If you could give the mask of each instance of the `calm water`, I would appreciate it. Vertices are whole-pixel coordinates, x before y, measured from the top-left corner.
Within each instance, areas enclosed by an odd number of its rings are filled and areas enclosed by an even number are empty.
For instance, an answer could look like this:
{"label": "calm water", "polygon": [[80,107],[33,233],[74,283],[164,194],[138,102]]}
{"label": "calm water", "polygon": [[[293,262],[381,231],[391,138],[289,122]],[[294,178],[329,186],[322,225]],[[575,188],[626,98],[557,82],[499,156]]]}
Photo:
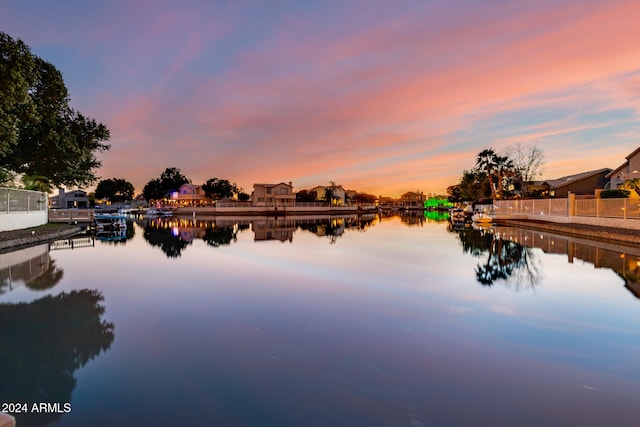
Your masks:
{"label": "calm water", "polygon": [[590,426],[640,426],[640,303],[639,250],[508,228],[488,230],[451,230],[446,221],[421,217],[317,220],[262,219],[132,222],[126,235],[112,241],[86,238],[35,247],[0,256],[0,402],[28,402],[71,403],[69,413],[17,414],[18,425],[95,426]]}

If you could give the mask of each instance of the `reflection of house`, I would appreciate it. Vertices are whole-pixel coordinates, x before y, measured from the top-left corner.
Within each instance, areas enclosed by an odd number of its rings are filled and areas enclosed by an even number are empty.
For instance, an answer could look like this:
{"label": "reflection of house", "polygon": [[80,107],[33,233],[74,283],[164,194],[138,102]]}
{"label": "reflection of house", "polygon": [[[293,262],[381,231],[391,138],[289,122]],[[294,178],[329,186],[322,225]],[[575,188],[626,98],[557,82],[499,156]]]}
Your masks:
{"label": "reflection of house", "polygon": [[252,222],[252,228],[254,232],[254,241],[277,240],[283,242],[287,241],[292,242],[294,232],[297,228],[295,221],[291,219],[281,218],[268,218],[263,220],[256,220]]}
{"label": "reflection of house", "polygon": [[421,192],[407,192],[402,194],[400,199],[401,205],[405,208],[424,208],[424,203],[426,199],[425,195]]}
{"label": "reflection of house", "polygon": [[327,201],[327,196],[332,195],[332,206],[340,206],[346,204],[347,191],[340,185],[333,185],[331,186],[318,186],[311,189],[310,191],[315,191],[317,196],[317,201]]}
{"label": "reflection of house", "polygon": [[12,290],[18,286],[25,284],[30,287],[35,287],[45,289],[50,281],[46,274],[50,266],[49,246],[47,243],[3,254],[0,258],[0,294]]}
{"label": "reflection of house", "polygon": [[528,192],[537,192],[540,196],[559,197],[567,197],[569,193],[580,195],[594,195],[596,189],[604,189],[607,182],[607,176],[612,170],[608,168],[600,169],[563,177],[558,179],[535,182],[528,186]]}
{"label": "reflection of house", "polygon": [[171,193],[171,200],[175,201],[181,205],[199,205],[211,203],[212,199],[206,196],[204,191],[201,185],[198,185],[189,183],[185,183],[175,192]]}
{"label": "reflection of house", "polygon": [[73,190],[66,193],[64,189],[60,188],[58,194],[49,198],[51,208],[87,208],[89,203],[86,191],[80,190]]}
{"label": "reflection of house", "polygon": [[621,165],[609,173],[606,177],[610,180],[607,189],[616,189],[623,185],[626,182],[636,179],[640,179],[640,147],[625,157],[626,161]]}
{"label": "reflection of house", "polygon": [[283,183],[275,184],[254,184],[254,189],[251,196],[251,199],[253,206],[266,207],[275,207],[273,208],[294,206],[295,202],[295,194],[293,191],[293,187],[291,181],[287,184]]}

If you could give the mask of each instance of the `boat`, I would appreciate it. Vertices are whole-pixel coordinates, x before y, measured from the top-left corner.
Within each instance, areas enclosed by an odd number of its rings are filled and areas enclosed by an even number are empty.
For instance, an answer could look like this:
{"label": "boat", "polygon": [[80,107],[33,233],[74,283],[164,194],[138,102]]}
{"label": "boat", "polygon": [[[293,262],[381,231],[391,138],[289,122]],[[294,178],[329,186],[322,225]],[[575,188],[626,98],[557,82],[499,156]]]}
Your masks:
{"label": "boat", "polygon": [[123,230],[127,228],[126,220],[126,216],[119,214],[96,214],[94,217],[96,229],[100,231],[105,230],[109,231],[118,230]]}
{"label": "boat", "polygon": [[472,216],[472,221],[475,223],[490,223],[494,220],[491,216],[487,215],[483,212],[475,212]]}

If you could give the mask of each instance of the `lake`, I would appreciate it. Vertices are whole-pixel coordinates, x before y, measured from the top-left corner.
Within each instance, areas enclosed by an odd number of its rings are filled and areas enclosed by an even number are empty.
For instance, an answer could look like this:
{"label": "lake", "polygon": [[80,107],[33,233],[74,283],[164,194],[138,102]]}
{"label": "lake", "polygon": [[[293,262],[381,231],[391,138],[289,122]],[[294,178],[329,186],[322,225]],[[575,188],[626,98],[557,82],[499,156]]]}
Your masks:
{"label": "lake", "polygon": [[125,234],[76,238],[0,254],[0,404],[13,404],[18,426],[430,426],[640,426],[640,298],[640,250],[514,228],[452,228],[444,215],[418,213],[409,216],[325,218],[221,218],[209,221],[190,219],[131,220]]}

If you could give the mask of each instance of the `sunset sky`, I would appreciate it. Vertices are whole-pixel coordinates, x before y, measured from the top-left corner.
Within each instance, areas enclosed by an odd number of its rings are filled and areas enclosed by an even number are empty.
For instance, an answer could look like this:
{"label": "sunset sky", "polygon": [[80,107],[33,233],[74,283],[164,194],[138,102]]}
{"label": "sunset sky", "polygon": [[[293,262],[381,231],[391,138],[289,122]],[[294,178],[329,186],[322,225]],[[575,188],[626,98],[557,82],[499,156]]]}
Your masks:
{"label": "sunset sky", "polygon": [[605,0],[457,1],[453,0],[385,1],[250,1],[62,0],[58,1],[4,0],[0,3],[0,30],[26,42],[33,52],[62,70],[73,107],[103,123],[111,130],[111,150],[101,156],[100,178],[126,178],[138,191],[167,167],[177,167],[196,184],[214,177],[229,179],[250,192],[254,182],[293,182],[296,190],[335,182],[349,189],[394,196],[410,190],[444,193],[448,185],[456,184],[463,170],[472,168],[477,152],[490,147],[500,152],[514,143],[536,143],[546,156],[543,178],[550,179],[603,167],[617,168],[640,143],[640,1]]}

